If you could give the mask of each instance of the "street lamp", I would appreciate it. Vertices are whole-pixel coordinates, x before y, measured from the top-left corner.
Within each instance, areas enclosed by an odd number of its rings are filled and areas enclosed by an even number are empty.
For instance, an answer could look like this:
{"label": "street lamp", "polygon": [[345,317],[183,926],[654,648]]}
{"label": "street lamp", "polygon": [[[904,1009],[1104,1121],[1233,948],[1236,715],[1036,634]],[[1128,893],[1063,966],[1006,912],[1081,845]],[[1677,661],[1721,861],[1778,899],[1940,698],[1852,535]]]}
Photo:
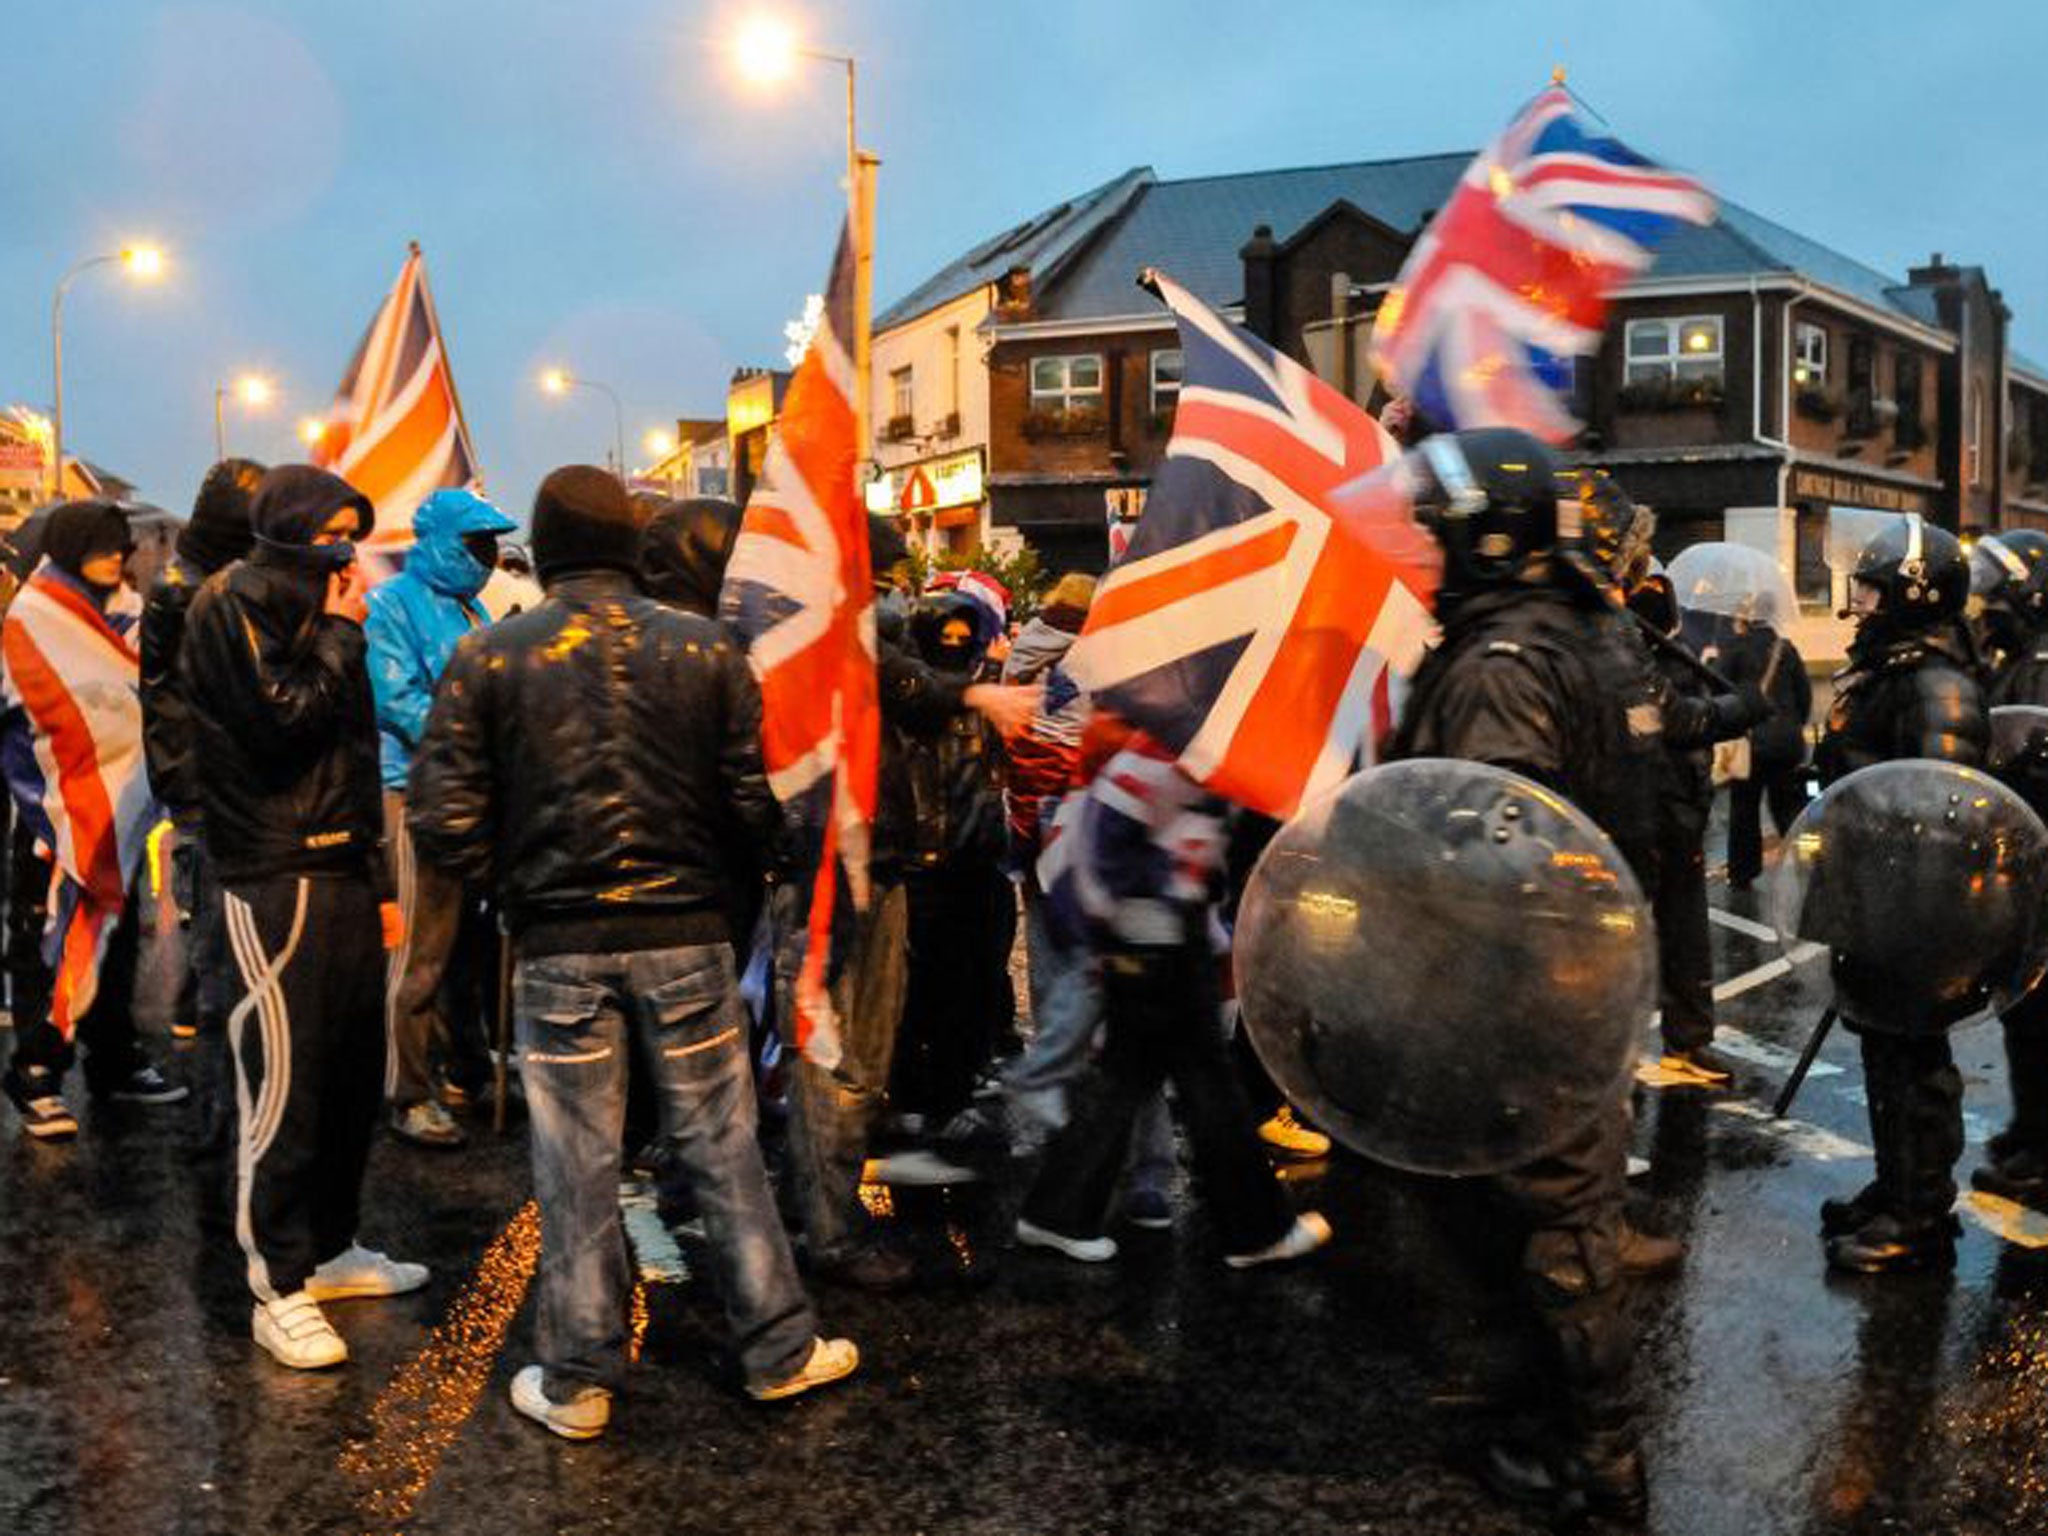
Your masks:
{"label": "street lamp", "polygon": [[677,441],[673,434],[659,429],[651,429],[643,436],[643,448],[650,460],[651,465],[668,464],[666,476],[671,497],[675,494],[677,487],[677,466],[673,459],[678,449]]}
{"label": "street lamp", "polygon": [[564,396],[571,388],[585,388],[601,392],[610,400],[615,418],[615,471],[623,483],[628,479],[623,449],[623,408],[617,392],[609,385],[571,373],[558,367],[550,367],[540,374],[539,383],[543,392],[557,397]]}
{"label": "street lamp", "polygon": [[63,391],[63,343],[62,320],[64,298],[73,281],[85,271],[98,266],[119,263],[129,276],[139,281],[152,281],[162,274],[165,257],[159,248],[145,242],[124,247],[121,251],[84,258],[63,273],[55,289],[52,306],[52,359],[53,381],[52,416],[52,457],[50,475],[50,498],[61,498],[64,458]]}
{"label": "street lamp", "polygon": [[854,299],[852,359],[854,365],[857,459],[864,463],[869,456],[871,301],[873,229],[872,173],[879,160],[857,148],[856,62],[853,56],[803,47],[792,25],[768,13],[755,13],[743,23],[733,38],[733,60],[742,77],[757,85],[770,86],[788,78],[800,59],[839,65],[844,69],[849,230],[854,262]]}
{"label": "street lamp", "polygon": [[218,384],[214,391],[214,413],[216,462],[226,459],[225,418],[224,407],[227,396],[231,393],[245,410],[255,412],[266,408],[275,400],[276,388],[268,378],[254,373],[243,373],[230,384]]}
{"label": "street lamp", "polygon": [[301,418],[297,428],[297,434],[301,442],[310,450],[316,448],[326,435],[328,425],[326,421],[317,417]]}

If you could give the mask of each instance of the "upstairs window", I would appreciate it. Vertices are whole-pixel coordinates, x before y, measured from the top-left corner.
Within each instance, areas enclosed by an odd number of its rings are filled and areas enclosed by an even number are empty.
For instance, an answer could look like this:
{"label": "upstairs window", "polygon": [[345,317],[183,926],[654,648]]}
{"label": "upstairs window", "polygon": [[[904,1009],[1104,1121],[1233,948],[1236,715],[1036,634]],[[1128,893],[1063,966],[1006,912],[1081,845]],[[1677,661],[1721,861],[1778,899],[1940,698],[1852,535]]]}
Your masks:
{"label": "upstairs window", "polygon": [[1683,381],[1719,384],[1723,377],[1723,340],[1721,319],[1716,316],[1630,320],[1625,329],[1625,384],[1650,385]]}
{"label": "upstairs window", "polygon": [[1799,322],[1795,325],[1793,373],[1795,387],[1817,389],[1825,388],[1828,374],[1828,333],[1822,326],[1808,322]]}
{"label": "upstairs window", "polygon": [[906,418],[914,416],[914,374],[911,366],[892,370],[890,377],[890,414],[892,418]]}
{"label": "upstairs window", "polygon": [[1898,449],[1909,452],[1920,448],[1926,442],[1922,403],[1922,361],[1917,353],[1901,350],[1896,357],[1894,388],[1897,411],[1893,429],[1894,444]]}
{"label": "upstairs window", "polygon": [[1184,360],[1183,352],[1178,349],[1160,349],[1150,353],[1150,408],[1153,414],[1162,416],[1172,411],[1177,402],[1182,383]]}
{"label": "upstairs window", "polygon": [[1030,377],[1030,405],[1032,411],[1099,414],[1103,407],[1103,360],[1101,354],[1038,357],[1032,361]]}

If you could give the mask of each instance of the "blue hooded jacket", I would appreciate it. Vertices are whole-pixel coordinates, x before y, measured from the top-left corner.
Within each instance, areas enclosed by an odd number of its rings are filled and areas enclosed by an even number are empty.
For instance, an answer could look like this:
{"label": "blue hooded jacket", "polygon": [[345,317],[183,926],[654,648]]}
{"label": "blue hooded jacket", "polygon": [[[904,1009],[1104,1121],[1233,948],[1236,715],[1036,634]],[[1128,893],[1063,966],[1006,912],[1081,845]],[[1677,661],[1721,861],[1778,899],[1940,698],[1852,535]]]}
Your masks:
{"label": "blue hooded jacket", "polygon": [[463,536],[474,533],[507,534],[517,525],[494,506],[466,489],[443,489],[422,502],[412,521],[416,541],[401,572],[368,593],[365,627],[379,732],[382,782],[387,789],[404,790],[412,755],[425,729],[436,683],[462,637],[490,620],[476,598],[491,573],[464,547]]}

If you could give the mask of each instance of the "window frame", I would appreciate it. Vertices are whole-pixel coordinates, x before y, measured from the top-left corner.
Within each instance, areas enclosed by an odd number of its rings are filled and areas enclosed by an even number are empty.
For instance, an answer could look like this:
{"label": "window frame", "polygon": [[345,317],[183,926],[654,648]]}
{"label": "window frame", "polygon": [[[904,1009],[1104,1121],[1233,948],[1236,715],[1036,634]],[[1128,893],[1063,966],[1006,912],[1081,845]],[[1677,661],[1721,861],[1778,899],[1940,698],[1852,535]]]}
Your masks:
{"label": "window frame", "polygon": [[[1152,350],[1148,357],[1148,388],[1151,413],[1156,416],[1165,414],[1166,410],[1176,406],[1183,387],[1185,362],[1184,349],[1177,347],[1160,347]],[[1160,370],[1161,358],[1175,358],[1176,377],[1167,385],[1166,399],[1162,401]]]}
{"label": "window frame", "polygon": [[[1675,316],[1644,316],[1625,321],[1623,343],[1623,386],[1657,382],[1675,384],[1711,378],[1726,387],[1726,317],[1717,313],[1699,313]],[[1711,352],[1686,352],[1682,344],[1686,329],[1696,326],[1712,326],[1715,344]],[[1651,327],[1663,328],[1667,339],[1660,353],[1638,352],[1637,337]],[[1680,373],[1680,367],[1686,364],[1698,365],[1713,364],[1713,372]]]}
{"label": "window frame", "polygon": [[890,420],[915,417],[915,364],[906,364],[889,371],[890,399]]}
{"label": "window frame", "polygon": [[[1087,413],[1102,414],[1106,408],[1106,366],[1104,353],[1098,352],[1043,354],[1032,358],[1028,366],[1027,383],[1029,408],[1035,412],[1058,412],[1069,415]],[[1097,380],[1091,387],[1076,388],[1072,380],[1076,363],[1093,363]],[[1060,365],[1062,383],[1057,388],[1047,389],[1041,387],[1039,379],[1040,369],[1049,364]]]}
{"label": "window frame", "polygon": [[[1827,387],[1831,358],[1830,334],[1825,326],[1813,321],[1795,320],[1791,363],[1792,381],[1795,387],[1821,390]],[[1808,341],[1818,341],[1817,362],[1808,356]],[[1803,368],[1808,369],[1810,377],[1802,379],[1799,372]]]}

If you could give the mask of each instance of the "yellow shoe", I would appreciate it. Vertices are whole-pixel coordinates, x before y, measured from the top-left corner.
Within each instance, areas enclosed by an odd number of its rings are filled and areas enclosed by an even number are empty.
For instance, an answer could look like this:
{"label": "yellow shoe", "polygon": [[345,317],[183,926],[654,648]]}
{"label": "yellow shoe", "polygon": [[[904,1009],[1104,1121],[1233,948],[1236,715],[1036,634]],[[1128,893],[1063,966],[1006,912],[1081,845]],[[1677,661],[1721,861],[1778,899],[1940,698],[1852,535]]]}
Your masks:
{"label": "yellow shoe", "polygon": [[1298,1121],[1289,1106],[1283,1104],[1276,1113],[1259,1127],[1258,1133],[1261,1140],[1270,1150],[1291,1158],[1312,1159],[1326,1157],[1332,1149],[1331,1139],[1325,1134]]}

